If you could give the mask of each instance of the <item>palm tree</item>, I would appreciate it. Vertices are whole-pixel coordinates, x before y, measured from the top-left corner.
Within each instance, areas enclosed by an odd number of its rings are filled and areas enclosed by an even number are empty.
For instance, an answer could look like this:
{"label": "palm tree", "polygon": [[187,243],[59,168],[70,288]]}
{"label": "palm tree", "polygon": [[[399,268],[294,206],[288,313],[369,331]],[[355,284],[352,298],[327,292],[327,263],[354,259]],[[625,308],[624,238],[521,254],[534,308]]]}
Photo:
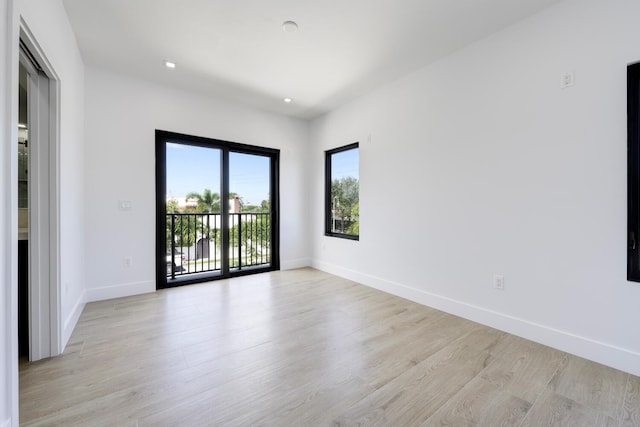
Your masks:
{"label": "palm tree", "polygon": [[209,189],[205,189],[202,194],[191,192],[186,195],[186,199],[197,199],[197,206],[196,211],[199,213],[220,213],[220,198],[219,193],[213,192]]}

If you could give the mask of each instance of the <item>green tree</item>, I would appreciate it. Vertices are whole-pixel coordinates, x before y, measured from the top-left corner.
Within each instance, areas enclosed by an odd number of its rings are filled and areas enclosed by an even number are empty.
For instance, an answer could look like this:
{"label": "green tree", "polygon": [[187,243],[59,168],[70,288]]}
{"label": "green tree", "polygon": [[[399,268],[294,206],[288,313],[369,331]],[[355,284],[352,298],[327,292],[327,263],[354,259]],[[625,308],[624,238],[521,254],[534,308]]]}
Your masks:
{"label": "green tree", "polygon": [[182,215],[174,213],[173,215],[169,214],[166,218],[166,249],[167,253],[171,253],[172,219],[173,218],[174,231],[173,233],[175,245],[178,247],[185,247],[193,245],[195,243],[196,235],[196,228],[194,224],[195,219],[191,216]]}
{"label": "green tree", "polygon": [[219,213],[221,210],[220,201],[220,197],[218,193],[213,192],[209,189],[205,189],[202,194],[191,192],[186,195],[186,199],[197,199],[196,213]]}
{"label": "green tree", "polygon": [[270,257],[269,252],[270,246],[271,232],[270,215],[250,215],[242,215],[247,220],[242,220],[241,227],[237,225],[233,226],[229,231],[229,244],[232,249],[231,257],[236,260],[238,249],[242,255],[242,266],[253,265],[259,261],[270,262]]}
{"label": "green tree", "polygon": [[336,223],[336,231],[355,235],[359,234],[359,179],[352,177],[345,177],[340,179],[334,179],[332,182],[331,195],[333,215]]}
{"label": "green tree", "polygon": [[359,235],[359,202],[357,202],[353,207],[351,212],[353,220],[353,221],[350,225],[347,230],[347,234],[354,235]]}
{"label": "green tree", "polygon": [[[188,213],[209,213],[216,209],[219,213],[220,205],[220,199],[218,194],[208,189],[204,189],[202,195],[194,192],[189,193],[186,197],[188,199],[195,198],[198,202],[196,207],[187,207],[180,209],[176,200],[167,200],[166,209],[167,216],[166,221],[166,247],[167,253],[170,253],[171,245],[171,236],[173,235],[174,242],[176,247],[188,247],[193,245],[200,236],[200,233],[210,234],[217,238],[216,233],[212,233],[210,229],[203,224],[203,215],[180,215]],[[171,228],[173,219],[174,229],[172,234]]]}
{"label": "green tree", "polygon": [[266,213],[270,212],[270,202],[267,200],[262,200],[259,205],[249,204],[245,205],[241,197],[241,212],[246,213],[252,212],[253,213]]}
{"label": "green tree", "polygon": [[166,213],[174,213],[179,212],[179,209],[177,200],[173,199],[171,199],[166,202]]}
{"label": "green tree", "polygon": [[[178,247],[189,246],[193,244],[195,240],[195,233],[193,225],[193,220],[190,221],[186,216],[179,215],[180,211],[177,201],[172,199],[166,202],[166,252],[170,254],[172,245],[171,238],[173,233],[175,245]],[[172,234],[172,218],[173,217],[174,230]]]}

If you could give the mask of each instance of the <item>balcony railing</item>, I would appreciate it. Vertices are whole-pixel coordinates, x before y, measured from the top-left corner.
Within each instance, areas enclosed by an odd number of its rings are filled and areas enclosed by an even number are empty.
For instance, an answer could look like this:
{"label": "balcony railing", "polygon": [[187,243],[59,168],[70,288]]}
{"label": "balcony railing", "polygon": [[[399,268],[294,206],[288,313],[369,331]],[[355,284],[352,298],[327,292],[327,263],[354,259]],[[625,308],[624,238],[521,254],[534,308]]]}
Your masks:
{"label": "balcony railing", "polygon": [[[173,213],[166,216],[167,277],[174,278],[191,274],[210,272],[218,272],[222,270],[223,250],[222,245],[221,214],[209,213]],[[271,234],[270,213],[249,213],[232,213],[228,215],[229,239],[227,251],[230,271],[271,265]]]}

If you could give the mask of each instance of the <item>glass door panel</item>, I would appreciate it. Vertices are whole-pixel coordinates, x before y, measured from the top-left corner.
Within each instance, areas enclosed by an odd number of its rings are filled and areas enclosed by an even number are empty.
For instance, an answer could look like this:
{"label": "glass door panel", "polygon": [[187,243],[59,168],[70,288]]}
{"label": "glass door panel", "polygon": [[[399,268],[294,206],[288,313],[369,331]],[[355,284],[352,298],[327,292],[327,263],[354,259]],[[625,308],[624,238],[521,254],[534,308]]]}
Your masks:
{"label": "glass door panel", "polygon": [[271,221],[272,217],[271,206],[271,159],[267,156],[235,152],[229,152],[229,267],[233,270],[243,270],[270,266],[272,245],[271,238]]}
{"label": "glass door panel", "polygon": [[220,149],[177,143],[166,143],[166,266],[166,274],[169,279],[195,273],[220,273],[222,268],[221,233],[222,226],[221,191],[221,175],[222,153]]}

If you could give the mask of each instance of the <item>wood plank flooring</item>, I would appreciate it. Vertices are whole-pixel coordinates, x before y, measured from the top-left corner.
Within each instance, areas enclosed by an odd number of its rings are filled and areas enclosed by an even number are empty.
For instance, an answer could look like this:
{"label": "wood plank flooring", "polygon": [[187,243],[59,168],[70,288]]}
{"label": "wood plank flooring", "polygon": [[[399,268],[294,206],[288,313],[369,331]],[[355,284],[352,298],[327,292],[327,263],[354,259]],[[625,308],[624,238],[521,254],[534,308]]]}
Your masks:
{"label": "wood plank flooring", "polygon": [[263,274],[161,291],[155,293],[87,304],[63,356],[20,366],[20,418],[23,426],[489,426],[640,426],[640,378],[311,269],[303,269]]}

